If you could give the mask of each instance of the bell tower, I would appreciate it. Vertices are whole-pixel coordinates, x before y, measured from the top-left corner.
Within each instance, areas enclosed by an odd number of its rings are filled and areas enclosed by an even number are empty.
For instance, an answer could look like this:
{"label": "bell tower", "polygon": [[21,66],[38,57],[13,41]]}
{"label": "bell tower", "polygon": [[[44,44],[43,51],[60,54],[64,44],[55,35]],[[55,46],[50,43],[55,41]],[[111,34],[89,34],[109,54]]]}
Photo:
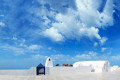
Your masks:
{"label": "bell tower", "polygon": [[45,67],[53,67],[53,63],[51,58],[49,56],[46,60]]}

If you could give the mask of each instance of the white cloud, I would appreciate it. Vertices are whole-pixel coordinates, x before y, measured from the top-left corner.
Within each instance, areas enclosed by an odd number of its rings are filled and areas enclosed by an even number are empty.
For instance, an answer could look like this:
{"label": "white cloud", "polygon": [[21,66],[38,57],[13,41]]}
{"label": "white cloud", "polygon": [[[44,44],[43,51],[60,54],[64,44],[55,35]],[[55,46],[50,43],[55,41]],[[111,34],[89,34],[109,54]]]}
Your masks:
{"label": "white cloud", "polygon": [[2,39],[8,39],[9,41],[10,37],[5,37]]}
{"label": "white cloud", "polygon": [[17,37],[13,36],[12,40],[17,40]]}
{"label": "white cloud", "polygon": [[95,38],[99,40],[100,40],[100,41],[102,45],[104,44],[106,40],[105,41],[105,37],[101,39],[101,36],[99,34],[99,28],[102,28],[113,25],[113,5],[112,0],[107,0],[107,1],[104,8],[103,7],[103,11],[101,12],[98,11],[98,8],[101,7],[102,1],[94,0],[76,0],[76,2],[77,10],[73,10],[72,8],[68,8],[66,13],[65,14],[59,13],[55,15],[55,20],[58,22],[54,22],[50,25],[52,26],[51,28],[47,28],[47,29],[43,31],[45,37],[47,37],[54,41],[63,41],[63,39],[74,39],[79,40],[83,37],[88,37],[89,39],[93,39]]}
{"label": "white cloud", "polygon": [[94,26],[98,27],[105,26],[103,27],[110,25],[114,24],[113,23],[113,15],[112,17],[113,13],[113,5],[112,0],[107,0],[107,1],[104,8],[103,8],[103,12],[100,13],[98,10],[99,7],[101,7],[103,6],[101,6],[102,2],[101,0],[97,1],[99,0],[76,0],[77,7],[80,15],[80,17],[83,23],[87,25],[89,27],[90,26]]}
{"label": "white cloud", "polygon": [[81,36],[86,36],[90,38],[90,39],[94,38],[99,39],[101,39],[100,35],[98,33],[99,30],[97,28],[93,27],[89,28],[80,28],[79,33]]}
{"label": "white cloud", "polygon": [[27,45],[23,44],[25,43],[20,43],[19,46],[27,48]]}
{"label": "white cloud", "polygon": [[4,15],[0,15],[2,17],[4,17]]}
{"label": "white cloud", "polygon": [[98,44],[96,41],[94,44],[94,46],[95,48]]}
{"label": "white cloud", "polygon": [[13,46],[9,46],[8,50],[9,49],[13,51],[15,55],[22,55],[26,54],[26,51],[22,48],[15,47]]}
{"label": "white cloud", "polygon": [[117,61],[115,60],[119,61],[120,59],[120,55],[115,55],[117,56],[111,56],[111,60],[115,61],[113,60]]}
{"label": "white cloud", "polygon": [[72,58],[76,60],[76,59],[79,60],[83,60],[81,59],[85,60],[84,59],[88,60],[92,58],[90,55],[86,54],[81,54],[83,55],[77,55],[74,57]]}
{"label": "white cloud", "polygon": [[102,55],[103,56],[98,56],[96,52],[92,51],[89,51],[88,54],[78,54],[74,56],[61,54],[52,55],[48,56],[40,55],[33,55],[32,57],[36,59],[42,58],[45,59],[48,57],[51,57],[53,59],[54,63],[58,62],[57,63],[59,62],[61,63],[65,63],[69,62],[70,63],[83,60],[105,60],[108,58],[106,56]]}
{"label": "white cloud", "polygon": [[71,56],[69,55],[57,54],[55,55],[51,55],[51,56],[53,59],[53,61],[60,60],[60,61],[64,61],[66,55],[66,59],[67,59]]}
{"label": "white cloud", "polygon": [[109,38],[103,37],[102,38],[100,41],[101,45],[103,45],[108,39]]}
{"label": "white cloud", "polygon": [[93,51],[89,51],[89,53],[88,54],[92,56],[96,56],[97,54],[97,53]]}
{"label": "white cloud", "polygon": [[103,48],[102,47],[101,52],[105,52],[103,51],[107,50],[107,48]]}
{"label": "white cloud", "polygon": [[107,0],[103,13],[100,14],[102,15],[100,15],[102,23],[101,26],[110,26],[108,25],[112,26],[113,24],[113,0]]}
{"label": "white cloud", "polygon": [[52,48],[50,47],[48,47],[48,50],[52,50]]}
{"label": "white cloud", "polygon": [[26,54],[26,50],[22,48],[18,47],[16,47],[6,44],[8,45],[1,46],[0,48],[6,51],[10,51],[11,52],[15,54],[13,55],[22,55]]}
{"label": "white cloud", "polygon": [[53,28],[47,29],[43,32],[43,33],[45,37],[49,37],[50,38],[54,41],[63,41],[64,37],[58,32],[58,30],[52,27]]}
{"label": "white cloud", "polygon": [[45,21],[43,24],[43,25],[48,26],[50,25],[48,25],[51,21],[45,16],[43,16],[43,18]]}
{"label": "white cloud", "polygon": [[37,55],[32,55],[32,58],[37,59],[45,59],[49,56],[47,56],[36,54]]}
{"label": "white cloud", "polygon": [[42,46],[38,45],[31,45],[27,47],[27,49],[32,50],[36,50],[42,48]]}
{"label": "white cloud", "polygon": [[[39,2],[45,4],[46,3],[50,5],[51,9],[59,12],[65,14],[63,13],[67,13],[66,12],[67,5],[69,8],[76,9],[75,0],[68,0],[70,1],[66,0],[60,0],[62,1],[56,0],[38,0]],[[66,6],[66,7],[65,8],[65,6]]]}
{"label": "white cloud", "polygon": [[[58,36],[63,39],[60,39],[59,41],[63,40],[65,38],[61,37],[64,35],[67,39],[75,39],[79,40],[81,37],[85,36],[91,39],[95,38],[100,39],[101,39],[100,35],[98,34],[99,30],[97,28],[93,27],[86,27],[85,24],[81,23],[75,19],[77,17],[73,16],[75,15],[70,13],[70,15],[66,15],[58,14],[57,13],[56,20],[60,22],[58,23],[53,23],[52,25],[53,27],[49,29],[46,29],[44,32],[44,36],[48,37],[55,41],[57,41],[58,41],[58,40],[55,39],[57,39],[57,36],[58,35]],[[52,34],[58,34],[54,35]]]}
{"label": "white cloud", "polygon": [[1,22],[0,23],[0,27],[4,27],[5,25],[5,23]]}
{"label": "white cloud", "polygon": [[5,52],[13,53],[13,55],[24,55],[30,53],[39,53],[39,52],[42,47],[41,45],[32,45],[28,46],[22,43],[19,45],[11,45],[7,44],[1,45],[0,43],[0,49],[4,51]]}
{"label": "white cloud", "polygon": [[77,60],[75,59],[80,60],[93,60],[98,59],[97,53],[93,51],[89,51],[88,54],[83,54],[74,56],[73,59],[74,59]]}

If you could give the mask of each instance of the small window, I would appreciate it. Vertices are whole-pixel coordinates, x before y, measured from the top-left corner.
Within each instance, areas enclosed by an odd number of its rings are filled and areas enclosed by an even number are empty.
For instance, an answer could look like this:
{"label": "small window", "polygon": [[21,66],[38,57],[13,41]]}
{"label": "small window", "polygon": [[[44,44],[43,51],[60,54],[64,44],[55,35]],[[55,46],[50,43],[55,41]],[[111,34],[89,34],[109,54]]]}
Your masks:
{"label": "small window", "polygon": [[51,59],[48,60],[51,61]]}

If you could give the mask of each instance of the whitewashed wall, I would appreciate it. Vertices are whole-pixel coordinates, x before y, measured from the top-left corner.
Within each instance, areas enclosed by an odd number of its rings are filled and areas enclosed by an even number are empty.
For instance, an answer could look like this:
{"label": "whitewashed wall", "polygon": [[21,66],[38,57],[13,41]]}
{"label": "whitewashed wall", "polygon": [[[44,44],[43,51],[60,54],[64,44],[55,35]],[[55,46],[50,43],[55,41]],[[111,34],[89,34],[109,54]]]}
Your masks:
{"label": "whitewashed wall", "polygon": [[[45,75],[50,75],[63,74],[71,74],[80,73],[91,72],[91,67],[83,66],[85,67],[82,66],[77,68],[71,67],[46,67],[45,70]],[[30,76],[36,75],[36,67],[33,67],[28,70],[0,70],[0,75],[9,75],[22,76],[27,76],[32,75]]]}
{"label": "whitewashed wall", "polygon": [[50,75],[63,74],[73,74],[78,73],[76,74],[81,73],[91,72],[91,67],[86,66],[82,66],[77,68],[71,67],[46,67],[45,69],[45,73],[46,75]]}
{"label": "whitewashed wall", "polygon": [[16,75],[21,76],[34,75],[36,75],[36,67],[33,67],[28,70],[0,70],[0,75],[13,75],[18,76]]}

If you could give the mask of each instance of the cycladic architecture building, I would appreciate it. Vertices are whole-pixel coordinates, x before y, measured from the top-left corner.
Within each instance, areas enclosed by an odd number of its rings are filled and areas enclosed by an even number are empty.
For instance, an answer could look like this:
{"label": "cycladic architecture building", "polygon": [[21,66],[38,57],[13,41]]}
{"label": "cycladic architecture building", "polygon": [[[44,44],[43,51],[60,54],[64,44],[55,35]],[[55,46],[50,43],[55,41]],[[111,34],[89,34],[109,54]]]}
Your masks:
{"label": "cycladic architecture building", "polygon": [[110,63],[107,61],[79,61],[81,62],[77,62],[73,64],[73,67],[88,66],[92,67],[91,68],[91,72],[109,72],[110,70]]}
{"label": "cycladic architecture building", "polygon": [[117,70],[119,67],[116,66],[110,67],[110,63],[107,61],[82,61],[76,62],[72,65],[73,64],[67,65],[69,64],[64,64],[63,66],[59,66],[59,64],[58,64],[55,66],[53,66],[52,57],[51,59],[50,57],[46,59],[45,66],[40,63],[37,67],[33,67],[27,70],[0,70],[0,75],[21,75],[19,76],[26,75],[24,76],[29,75],[49,75],[64,74],[76,74],[83,73],[98,72],[107,72]]}
{"label": "cycladic architecture building", "polygon": [[50,57],[46,59],[45,68],[45,75],[50,75],[63,74],[73,74],[80,73],[91,72],[91,67],[89,66],[82,66],[75,68],[77,67],[67,66],[57,66],[53,67],[53,63],[51,58]]}

